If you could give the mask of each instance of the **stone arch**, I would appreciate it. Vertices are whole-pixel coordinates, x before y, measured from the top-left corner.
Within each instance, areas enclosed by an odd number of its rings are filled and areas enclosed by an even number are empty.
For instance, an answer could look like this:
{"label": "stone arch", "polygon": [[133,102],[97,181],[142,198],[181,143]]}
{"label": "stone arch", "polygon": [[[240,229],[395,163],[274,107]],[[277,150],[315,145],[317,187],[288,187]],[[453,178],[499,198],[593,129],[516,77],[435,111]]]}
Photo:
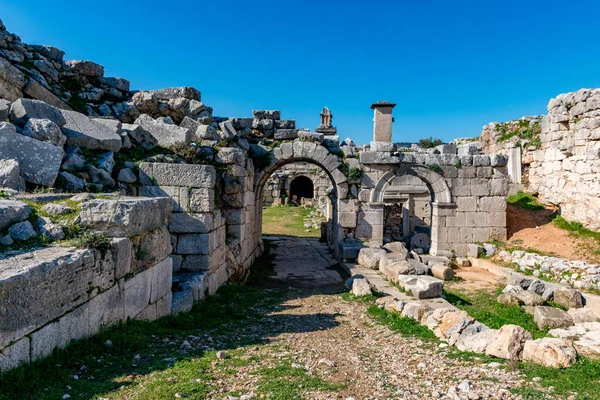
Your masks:
{"label": "stone arch", "polygon": [[[446,243],[440,240],[441,231],[446,229],[443,223],[439,222],[447,216],[455,215],[456,209],[455,205],[452,201],[452,193],[445,178],[441,175],[433,171],[426,166],[415,164],[404,164],[385,172],[377,182],[370,194],[370,207],[379,214],[379,221],[383,226],[383,214],[384,194],[391,181],[397,176],[410,175],[416,176],[424,182],[428,188],[431,194],[431,246],[430,253],[434,255],[441,254],[444,250],[449,250]],[[382,241],[383,237],[376,237],[375,241]]]}
{"label": "stone arch", "polygon": [[396,176],[409,175],[415,176],[422,180],[427,186],[432,196],[432,203],[439,204],[452,204],[452,197],[450,189],[444,177],[425,166],[414,164],[405,164],[388,171],[380,178],[371,192],[370,199],[370,203],[383,203],[383,196],[390,183]]}
{"label": "stone arch", "polygon": [[342,166],[342,159],[336,154],[331,152],[325,147],[314,142],[295,141],[293,142],[285,142],[270,151],[270,164],[261,171],[256,171],[254,185],[255,204],[257,227],[256,233],[262,233],[262,225],[263,191],[269,177],[276,171],[285,165],[297,162],[306,162],[320,167],[330,179],[334,190],[330,195],[332,206],[331,214],[332,228],[331,237],[327,239],[337,257],[338,249],[337,242],[342,233],[338,221],[338,202],[346,198],[348,194],[348,177],[338,168]]}

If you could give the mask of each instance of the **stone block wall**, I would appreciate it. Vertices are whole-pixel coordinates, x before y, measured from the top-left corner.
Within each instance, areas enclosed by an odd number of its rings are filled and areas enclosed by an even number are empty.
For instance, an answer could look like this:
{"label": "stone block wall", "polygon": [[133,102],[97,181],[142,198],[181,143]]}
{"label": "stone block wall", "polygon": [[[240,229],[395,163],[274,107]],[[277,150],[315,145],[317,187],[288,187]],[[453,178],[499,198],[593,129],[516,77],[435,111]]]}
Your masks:
{"label": "stone block wall", "polygon": [[152,163],[141,163],[140,168],[140,196],[149,197],[171,197],[174,212],[170,216],[168,227],[171,237],[173,268],[174,272],[206,274],[206,292],[210,295],[214,294],[220,286],[229,281],[243,281],[251,265],[260,253],[260,232],[257,232],[253,186],[254,172],[246,169],[246,162],[252,170],[252,161],[243,157],[227,157],[223,154],[220,159],[229,167],[217,172],[213,166],[206,165]]}
{"label": "stone block wall", "polygon": [[[171,299],[172,261],[169,257],[171,250],[169,234],[166,228],[166,220],[170,211],[170,202],[158,200],[146,201],[123,199],[125,212],[115,211],[118,200],[96,201],[86,207],[86,212],[100,217],[94,221],[84,218],[83,225],[92,226],[100,220],[108,228],[118,228],[131,236],[113,238],[108,249],[102,250],[50,247],[30,253],[17,255],[0,260],[0,371],[5,371],[47,356],[56,348],[65,347],[71,340],[84,338],[99,332],[101,328],[131,319],[152,320],[171,314]],[[154,218],[147,218],[130,211],[132,206],[148,213],[153,213]],[[102,218],[102,208],[107,205],[111,211]]]}
{"label": "stone block wall", "polygon": [[583,89],[577,92],[563,94],[551,100],[548,105],[548,115],[542,120],[541,147],[534,152],[529,168],[529,181],[526,190],[539,196],[542,202],[558,206],[563,217],[570,221],[577,221],[594,230],[600,230],[600,89]]}
{"label": "stone block wall", "polygon": [[472,155],[409,153],[361,152],[362,169],[361,191],[358,196],[359,211],[355,223],[355,237],[366,241],[371,245],[379,245],[383,243],[384,229],[384,199],[386,190],[394,179],[406,175],[415,176],[424,181],[431,193],[431,229],[432,253],[452,251],[459,255],[466,254],[467,244],[475,242],[484,242],[493,238],[506,240],[506,197],[508,192],[507,157],[500,155]]}

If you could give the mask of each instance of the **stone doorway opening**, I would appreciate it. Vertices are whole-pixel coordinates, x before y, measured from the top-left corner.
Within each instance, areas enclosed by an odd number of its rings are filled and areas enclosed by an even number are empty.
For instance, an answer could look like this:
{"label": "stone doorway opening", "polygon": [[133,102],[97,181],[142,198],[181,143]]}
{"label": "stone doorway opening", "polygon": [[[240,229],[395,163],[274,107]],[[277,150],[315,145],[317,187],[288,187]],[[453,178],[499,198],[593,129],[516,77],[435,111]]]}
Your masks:
{"label": "stone doorway opening", "polygon": [[428,253],[431,246],[431,223],[432,213],[431,208],[432,196],[428,187],[420,178],[412,175],[395,176],[390,182],[383,195],[384,209],[384,225],[383,242],[387,243],[401,241],[406,243],[409,248],[418,252]]}
{"label": "stone doorway opening", "polygon": [[292,202],[299,204],[303,204],[303,200],[309,200],[312,204],[314,197],[314,185],[311,179],[305,176],[298,176],[290,182],[290,197]]}

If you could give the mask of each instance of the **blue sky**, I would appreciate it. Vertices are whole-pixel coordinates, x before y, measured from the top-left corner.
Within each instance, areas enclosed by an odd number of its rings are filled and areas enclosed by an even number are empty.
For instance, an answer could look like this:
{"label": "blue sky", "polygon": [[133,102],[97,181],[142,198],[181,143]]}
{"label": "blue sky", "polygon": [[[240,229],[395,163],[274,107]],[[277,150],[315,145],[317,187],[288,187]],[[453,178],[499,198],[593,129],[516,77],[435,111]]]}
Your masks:
{"label": "blue sky", "polygon": [[325,104],[331,109],[340,137],[352,137],[357,143],[366,143],[372,139],[372,103],[381,100],[395,101],[394,141],[415,141],[422,137],[434,136],[444,139],[479,135],[484,124],[545,112],[548,100],[561,93],[587,87],[600,87],[600,31],[593,19],[600,11],[600,2],[582,0],[569,3],[554,0],[450,1],[444,0],[378,1],[179,1],[121,1],[0,0],[0,17],[8,28],[28,43],[53,45],[66,51],[65,59],[88,59],[104,65],[107,76],[119,76],[131,80],[133,89],[153,89],[173,86],[192,85],[202,91],[205,104],[212,106],[218,116],[250,116],[252,109],[281,109],[283,119],[296,119],[299,127],[315,128],[319,122],[319,112]]}

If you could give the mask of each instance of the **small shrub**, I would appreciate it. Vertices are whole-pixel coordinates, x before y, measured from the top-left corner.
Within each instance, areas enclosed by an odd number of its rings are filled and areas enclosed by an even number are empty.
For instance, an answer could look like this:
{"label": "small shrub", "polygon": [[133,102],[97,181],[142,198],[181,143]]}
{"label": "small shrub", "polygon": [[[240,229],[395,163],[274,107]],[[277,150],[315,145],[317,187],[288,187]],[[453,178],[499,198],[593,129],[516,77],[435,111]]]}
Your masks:
{"label": "small shrub", "polygon": [[428,168],[432,171],[438,173],[443,173],[443,169],[437,164],[431,164]]}
{"label": "small shrub", "polygon": [[100,251],[104,255],[110,248],[111,239],[103,232],[93,231],[95,232],[85,232],[80,235],[73,240],[73,245],[78,248],[86,248]]}
{"label": "small shrub", "polygon": [[424,138],[420,139],[418,143],[420,147],[424,149],[436,147],[437,146],[443,144],[442,140],[438,138],[428,137],[430,138]]}
{"label": "small shrub", "polygon": [[362,175],[360,168],[350,168],[347,176],[349,180],[354,181],[361,179],[361,173]]}

